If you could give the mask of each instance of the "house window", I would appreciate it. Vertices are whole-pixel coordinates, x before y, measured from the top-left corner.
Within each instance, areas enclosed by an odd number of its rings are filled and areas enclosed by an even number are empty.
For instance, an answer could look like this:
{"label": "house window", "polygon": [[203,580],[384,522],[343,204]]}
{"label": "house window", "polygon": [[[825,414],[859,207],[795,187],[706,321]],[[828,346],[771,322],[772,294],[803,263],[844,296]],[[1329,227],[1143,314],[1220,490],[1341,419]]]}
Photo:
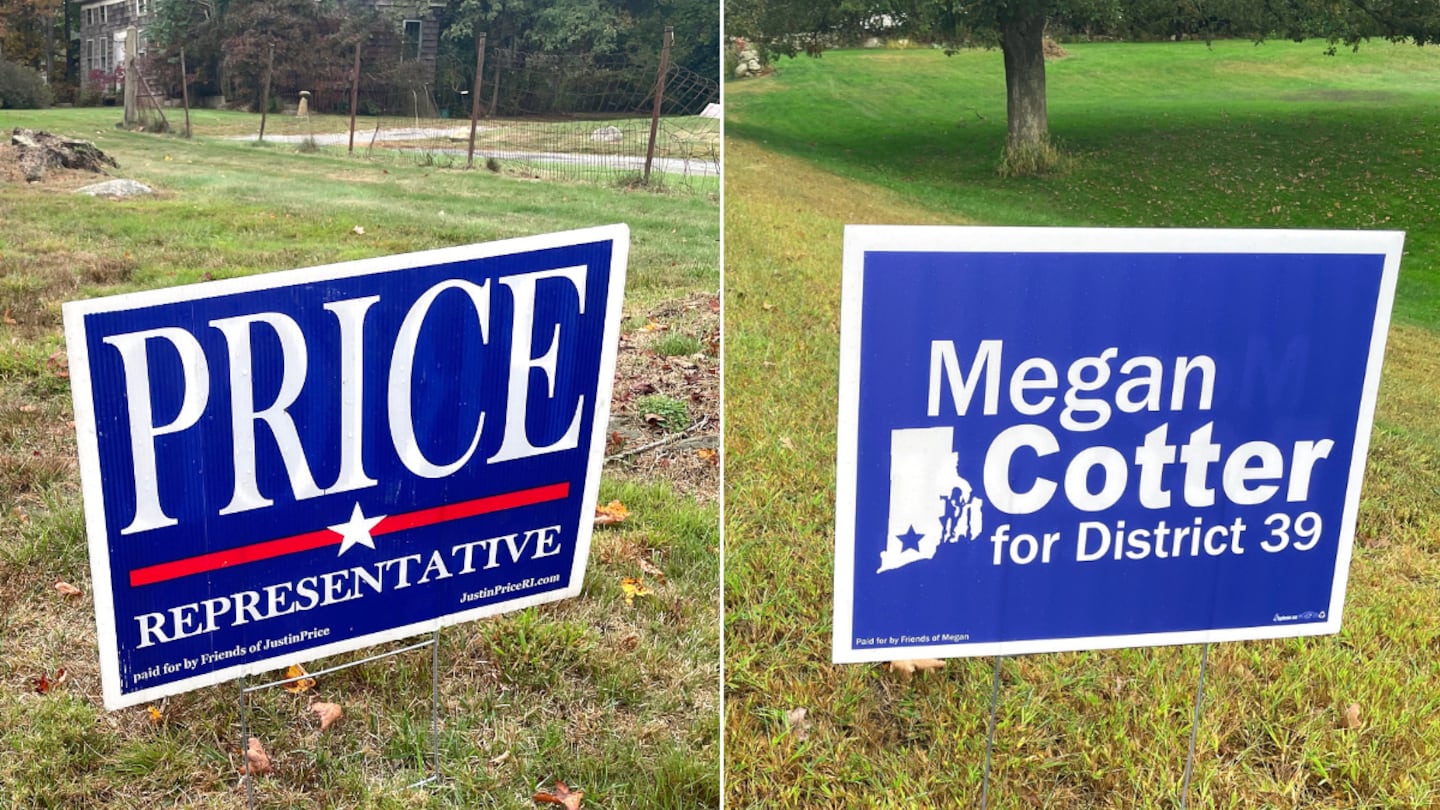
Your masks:
{"label": "house window", "polygon": [[405,20],[404,22],[401,57],[402,61],[409,60],[416,60],[420,59],[422,36],[422,20]]}
{"label": "house window", "polygon": [[93,56],[94,41],[90,39],[82,41],[81,66],[82,74],[87,75],[90,71],[94,69]]}
{"label": "house window", "polygon": [[108,6],[103,5],[96,9],[99,23],[103,24],[108,22]]}
{"label": "house window", "polygon": [[135,0],[135,13],[137,17],[148,13],[148,0]]}

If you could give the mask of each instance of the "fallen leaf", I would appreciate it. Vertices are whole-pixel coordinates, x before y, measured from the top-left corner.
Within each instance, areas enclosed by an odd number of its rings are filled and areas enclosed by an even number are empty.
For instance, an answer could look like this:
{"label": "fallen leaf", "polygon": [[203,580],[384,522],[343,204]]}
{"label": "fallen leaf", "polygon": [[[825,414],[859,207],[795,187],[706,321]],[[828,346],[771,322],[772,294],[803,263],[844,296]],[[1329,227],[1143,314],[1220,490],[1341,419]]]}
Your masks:
{"label": "fallen leaf", "polygon": [[788,437],[781,437],[778,442],[780,446],[788,450],[794,450],[794,444],[792,439]]}
{"label": "fallen leaf", "polygon": [[596,507],[595,525],[608,525],[623,522],[628,518],[629,511],[620,500],[612,500],[609,504]]}
{"label": "fallen leaf", "polygon": [[1347,708],[1344,714],[1344,727],[1348,729],[1355,729],[1359,728],[1361,724],[1360,717],[1360,707],[1358,703],[1351,703]]}
{"label": "fallen leaf", "polygon": [[668,327],[650,319],[643,328],[644,332],[665,331]]}
{"label": "fallen leaf", "polygon": [[61,685],[67,680],[68,676],[67,670],[63,667],[57,670],[53,679],[49,678],[46,673],[42,673],[40,677],[33,680],[35,691],[39,694],[47,694],[55,688]]}
{"label": "fallen leaf", "polygon": [[639,578],[626,577],[621,580],[622,593],[623,592],[627,605],[633,605],[633,601],[636,596],[647,596],[652,594],[652,591],[644,585],[643,580]]}
{"label": "fallen leaf", "polygon": [[317,702],[311,704],[308,708],[309,711],[317,714],[320,720],[320,726],[321,732],[325,730],[334,722],[343,716],[343,712],[340,706],[337,704],[325,702]]}
{"label": "fallen leaf", "polygon": [[76,597],[82,594],[82,590],[64,581],[60,581],[55,584],[55,590],[65,597]]}
{"label": "fallen leaf", "polygon": [[766,311],[770,311],[774,309],[774,304],[767,301],[762,304],[762,308]]}
{"label": "fallen leaf", "polygon": [[316,679],[309,677],[305,677],[308,673],[301,665],[296,664],[286,668],[285,679],[298,678],[300,679],[283,685],[284,690],[293,694],[300,694],[316,686]]}
{"label": "fallen leaf", "polygon": [[65,378],[69,378],[68,362],[68,358],[64,350],[57,350],[48,356],[47,361],[47,367],[51,369],[58,377]]}
{"label": "fallen leaf", "polygon": [[0,320],[3,320],[3,323],[7,325],[16,325],[18,322],[11,316],[11,310],[7,308],[1,316],[0,314]]}
{"label": "fallen leaf", "polygon": [[639,565],[643,572],[654,577],[661,582],[665,582],[665,574],[660,568],[649,561],[649,560],[642,557],[639,561]]}
{"label": "fallen leaf", "polygon": [[361,226],[357,225],[352,228],[352,232],[357,235],[365,235],[365,228]]}
{"label": "fallen leaf", "polygon": [[32,404],[21,404],[17,410],[22,413],[35,413],[39,410],[38,407]]}
{"label": "fallen leaf", "polygon": [[786,713],[787,724],[791,734],[799,741],[807,740],[811,722],[807,719],[807,709],[803,707],[797,707]]}
{"label": "fallen leaf", "polygon": [[907,659],[891,661],[888,665],[889,671],[898,673],[903,680],[908,680],[917,672],[923,672],[942,668],[945,664],[944,660],[932,659]]}
{"label": "fallen leaf", "polygon": [[154,705],[147,707],[148,720],[153,724],[157,724],[161,722],[164,716],[162,711]]}
{"label": "fallen leaf", "polygon": [[655,426],[660,426],[664,424],[665,418],[659,414],[651,412],[647,412],[643,418],[648,425]]}
{"label": "fallen leaf", "polygon": [[[271,772],[272,768],[270,759],[257,738],[249,736],[246,749],[243,755],[248,766],[248,770],[251,775],[263,775]],[[243,775],[247,770],[243,766],[240,771]]]}
{"label": "fallen leaf", "polygon": [[534,794],[533,800],[537,802],[559,804],[570,810],[579,810],[584,795],[583,791],[572,790],[564,783],[557,780],[553,792],[538,792]]}
{"label": "fallen leaf", "polygon": [[636,649],[639,642],[639,635],[633,631],[620,638],[618,645],[622,650],[629,651]]}
{"label": "fallen leaf", "polygon": [[487,761],[491,768],[498,768],[511,758],[512,752],[508,750],[494,757]]}
{"label": "fallen leaf", "polygon": [[696,451],[698,457],[702,460],[707,461],[713,464],[718,464],[718,451],[708,448],[701,448]]}

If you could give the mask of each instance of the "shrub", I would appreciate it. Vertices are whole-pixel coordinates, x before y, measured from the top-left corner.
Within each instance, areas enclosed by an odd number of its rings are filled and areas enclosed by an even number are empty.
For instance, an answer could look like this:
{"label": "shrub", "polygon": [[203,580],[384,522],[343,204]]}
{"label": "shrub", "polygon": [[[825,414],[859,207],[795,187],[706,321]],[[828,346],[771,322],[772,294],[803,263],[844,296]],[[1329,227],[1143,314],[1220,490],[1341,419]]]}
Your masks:
{"label": "shrub", "polygon": [[15,63],[0,61],[0,107],[15,109],[36,109],[50,106],[53,99],[51,91],[37,71]]}

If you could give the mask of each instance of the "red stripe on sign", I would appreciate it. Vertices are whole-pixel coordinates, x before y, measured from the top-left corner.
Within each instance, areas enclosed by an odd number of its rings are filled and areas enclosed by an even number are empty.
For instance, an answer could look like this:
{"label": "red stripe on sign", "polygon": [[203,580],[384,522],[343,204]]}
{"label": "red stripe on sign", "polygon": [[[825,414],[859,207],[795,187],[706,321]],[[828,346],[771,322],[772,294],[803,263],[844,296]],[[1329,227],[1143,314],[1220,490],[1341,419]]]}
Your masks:
{"label": "red stripe on sign", "polygon": [[[297,535],[200,555],[132,570],[129,576],[131,587],[137,587],[337,544],[343,539],[339,533],[327,528]],[[563,499],[569,496],[570,486],[568,482],[561,482],[387,517],[372,530],[372,537],[484,514]]]}
{"label": "red stripe on sign", "polygon": [[132,587],[140,586],[247,563],[337,544],[341,541],[341,536],[327,528],[298,535],[220,551],[132,570],[130,574],[130,583]]}
{"label": "red stripe on sign", "polygon": [[448,521],[566,498],[569,494],[569,482],[564,482],[524,490],[476,499],[388,517],[375,527],[371,535],[386,534]]}

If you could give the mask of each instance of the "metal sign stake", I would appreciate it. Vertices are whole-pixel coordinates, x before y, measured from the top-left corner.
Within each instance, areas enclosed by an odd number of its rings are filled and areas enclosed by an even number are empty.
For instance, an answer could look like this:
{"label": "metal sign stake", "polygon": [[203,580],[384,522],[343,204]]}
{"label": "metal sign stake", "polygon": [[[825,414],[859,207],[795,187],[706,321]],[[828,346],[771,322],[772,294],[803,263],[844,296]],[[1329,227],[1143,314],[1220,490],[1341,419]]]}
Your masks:
{"label": "metal sign stake", "polygon": [[1195,700],[1191,732],[1180,800],[1180,809],[1185,810],[1187,805],[1188,792],[1192,777],[1197,733],[1199,725],[1202,705],[1205,677],[1207,669],[1209,642],[1202,644],[1202,652],[1199,678]]}
{"label": "metal sign stake", "polygon": [[1000,685],[1001,665],[1004,655],[996,655],[992,683],[992,690],[982,784],[981,810],[985,810],[988,806],[988,791],[991,769],[991,765]]}
{"label": "metal sign stake", "polygon": [[248,687],[243,676],[238,679],[241,691],[241,721],[242,751],[248,808],[254,809],[254,794],[248,752],[250,735],[248,729],[248,694],[277,686],[281,686],[309,678],[316,678],[353,667],[402,654],[428,646],[431,648],[432,700],[431,727],[431,773],[423,779],[407,785],[408,790],[438,781],[440,760],[439,733],[439,658],[438,649],[440,632],[437,627],[430,639],[321,670],[267,682]]}

